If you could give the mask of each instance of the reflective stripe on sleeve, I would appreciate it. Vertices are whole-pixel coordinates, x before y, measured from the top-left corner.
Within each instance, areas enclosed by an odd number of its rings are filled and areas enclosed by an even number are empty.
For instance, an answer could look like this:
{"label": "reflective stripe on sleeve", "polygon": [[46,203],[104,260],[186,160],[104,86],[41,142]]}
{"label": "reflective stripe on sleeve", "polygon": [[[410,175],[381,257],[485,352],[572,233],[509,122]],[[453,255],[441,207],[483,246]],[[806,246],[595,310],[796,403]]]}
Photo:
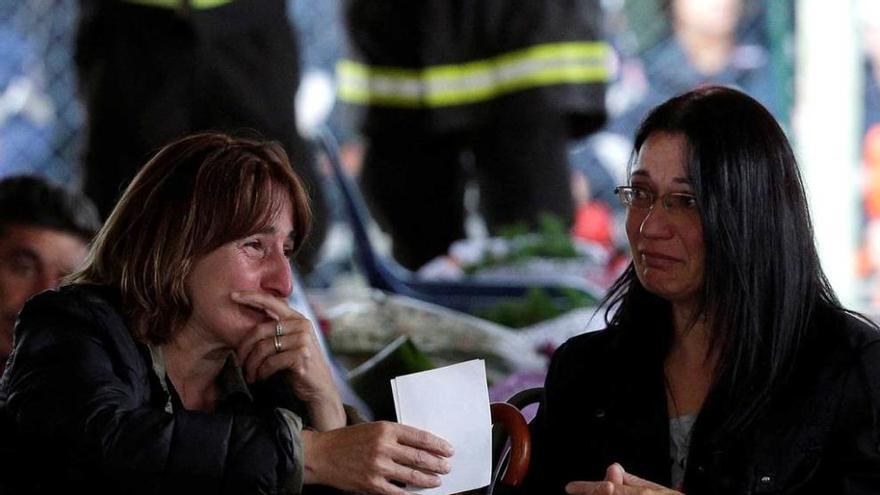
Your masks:
{"label": "reflective stripe on sleeve", "polygon": [[353,103],[403,107],[439,107],[460,105],[489,100],[505,94],[527,89],[562,84],[602,82],[609,79],[608,46],[602,42],[567,42],[538,45],[482,60],[455,65],[434,66],[422,69],[409,69],[372,66],[347,60],[340,61],[337,66],[338,93],[341,100]]}

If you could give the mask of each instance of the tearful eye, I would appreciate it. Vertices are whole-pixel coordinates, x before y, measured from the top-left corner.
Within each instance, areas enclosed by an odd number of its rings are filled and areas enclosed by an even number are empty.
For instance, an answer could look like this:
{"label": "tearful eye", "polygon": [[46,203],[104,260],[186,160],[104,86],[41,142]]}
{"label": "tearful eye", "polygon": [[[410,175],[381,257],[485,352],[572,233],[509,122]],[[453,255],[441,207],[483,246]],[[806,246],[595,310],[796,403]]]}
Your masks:
{"label": "tearful eye", "polygon": [[697,208],[697,202],[695,197],[690,195],[681,195],[676,197],[676,207],[686,210],[691,210]]}
{"label": "tearful eye", "polygon": [[684,193],[669,193],[664,200],[664,204],[669,211],[678,214],[692,214],[696,212],[698,208],[697,201],[694,195]]}
{"label": "tearful eye", "polygon": [[32,261],[28,259],[24,259],[21,257],[14,257],[6,264],[12,273],[19,277],[30,277],[35,275],[37,271],[37,265]]}
{"label": "tearful eye", "polygon": [[632,204],[639,208],[649,208],[654,201],[654,197],[653,192],[649,190],[641,187],[633,187],[631,192],[632,196]]}
{"label": "tearful eye", "polygon": [[245,249],[254,252],[263,252],[263,245],[260,240],[253,239],[255,240],[249,240],[245,241],[243,245]]}

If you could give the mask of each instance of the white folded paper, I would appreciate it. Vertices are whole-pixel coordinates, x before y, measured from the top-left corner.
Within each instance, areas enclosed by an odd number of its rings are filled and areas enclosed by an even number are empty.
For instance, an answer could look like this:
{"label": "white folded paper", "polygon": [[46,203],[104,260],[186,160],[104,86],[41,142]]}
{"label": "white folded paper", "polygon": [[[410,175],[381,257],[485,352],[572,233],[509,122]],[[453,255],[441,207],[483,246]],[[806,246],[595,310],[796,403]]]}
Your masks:
{"label": "white folded paper", "polygon": [[391,383],[398,422],[428,431],[447,440],[453,445],[455,452],[450,460],[451,472],[441,476],[442,483],[440,487],[423,489],[407,486],[407,491],[424,495],[446,495],[483,487],[489,484],[491,475],[491,418],[484,360],[478,359],[436,369],[397,377]]}

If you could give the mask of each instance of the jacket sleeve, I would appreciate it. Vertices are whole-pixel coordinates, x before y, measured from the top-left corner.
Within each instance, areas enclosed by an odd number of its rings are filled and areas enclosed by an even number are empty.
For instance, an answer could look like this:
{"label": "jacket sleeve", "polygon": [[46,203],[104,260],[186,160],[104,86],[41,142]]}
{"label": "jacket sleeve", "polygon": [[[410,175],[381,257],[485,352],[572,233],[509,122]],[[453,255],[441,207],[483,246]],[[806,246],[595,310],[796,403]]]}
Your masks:
{"label": "jacket sleeve", "polygon": [[515,495],[524,495],[541,493],[552,494],[562,493],[552,470],[555,463],[553,458],[558,452],[559,445],[555,445],[553,439],[553,427],[558,425],[553,423],[552,416],[553,408],[559,406],[556,402],[560,381],[564,380],[565,376],[560,376],[564,361],[570,357],[567,351],[570,346],[568,342],[563,344],[555,351],[550,363],[545,381],[543,396],[536,416],[529,425],[532,438],[532,450],[529,470],[521,486],[515,490]]}
{"label": "jacket sleeve", "polygon": [[8,414],[23,441],[49,452],[61,452],[59,462],[75,463],[78,469],[112,479],[118,484],[146,480],[160,492],[176,493],[188,485],[197,486],[200,493],[299,493],[302,488],[303,455],[299,432],[301,422],[291,421],[275,409],[263,417],[252,415],[229,415],[188,411],[166,412],[163,407],[148,403],[150,382],[148,367],[118,316],[110,308],[85,301],[73,301],[53,293],[45,293],[29,302],[21,314],[16,331],[16,347],[0,386]]}
{"label": "jacket sleeve", "polygon": [[866,346],[860,354],[857,368],[847,381],[842,408],[839,414],[832,441],[836,443],[838,452],[829,455],[839,464],[839,475],[833,492],[845,495],[880,494],[880,341],[874,341]]}

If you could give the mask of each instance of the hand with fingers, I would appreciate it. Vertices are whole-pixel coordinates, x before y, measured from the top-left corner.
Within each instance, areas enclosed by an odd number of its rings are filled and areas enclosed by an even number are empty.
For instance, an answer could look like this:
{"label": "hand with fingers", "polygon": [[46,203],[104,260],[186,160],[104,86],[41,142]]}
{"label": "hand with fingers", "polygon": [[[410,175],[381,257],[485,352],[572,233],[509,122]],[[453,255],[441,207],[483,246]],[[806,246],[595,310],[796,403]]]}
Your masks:
{"label": "hand with fingers", "polygon": [[648,481],[626,472],[620,464],[614,463],[606,469],[606,475],[604,481],[579,481],[568,483],[565,488],[566,492],[571,495],[682,495],[681,493],[658,484]]}
{"label": "hand with fingers", "polygon": [[320,431],[324,431],[345,426],[346,416],[328,364],[309,320],[291,308],[284,299],[260,291],[244,291],[231,294],[234,301],[266,313],[273,320],[258,325],[236,348],[237,360],[249,382],[263,380],[276,373],[285,373],[296,395],[307,404],[312,426]]}
{"label": "hand with fingers", "polygon": [[305,482],[332,486],[347,491],[386,495],[408,495],[395,482],[426,488],[440,486],[439,475],[448,473],[450,468],[447,460],[453,453],[453,448],[448,442],[425,431],[401,424],[386,422],[374,422],[361,424],[326,432],[303,431],[305,467]]}

